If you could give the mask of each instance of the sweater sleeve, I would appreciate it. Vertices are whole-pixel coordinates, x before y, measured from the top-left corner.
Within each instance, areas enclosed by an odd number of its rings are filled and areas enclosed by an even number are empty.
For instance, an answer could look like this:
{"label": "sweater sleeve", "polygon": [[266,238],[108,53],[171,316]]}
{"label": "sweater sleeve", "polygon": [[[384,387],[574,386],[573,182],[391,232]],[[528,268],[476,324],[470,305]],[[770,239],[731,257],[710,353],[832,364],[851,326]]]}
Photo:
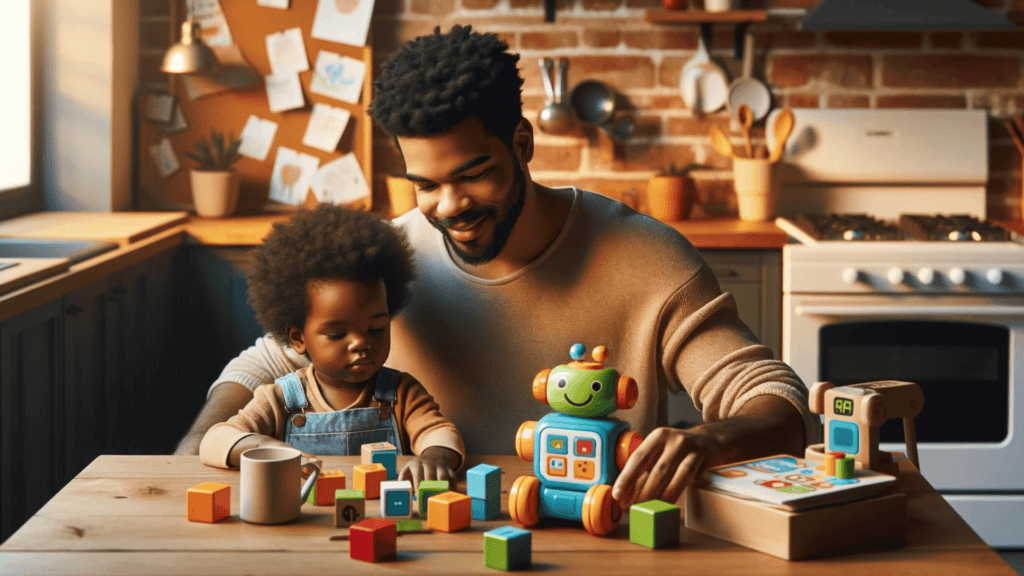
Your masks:
{"label": "sweater sleeve", "polygon": [[255,341],[254,345],[243,351],[228,363],[218,378],[210,387],[208,394],[218,385],[225,382],[237,383],[254,392],[258,386],[273,384],[276,379],[310,364],[306,357],[295,352],[291,347],[277,341],[268,336],[263,336]]}
{"label": "sweater sleeve", "polygon": [[228,460],[231,450],[238,441],[252,434],[259,434],[283,440],[287,414],[284,408],[283,396],[278,386],[272,384],[258,387],[254,394],[254,398],[237,414],[226,421],[215,425],[208,430],[200,445],[200,459],[204,464],[215,467],[228,468]]}
{"label": "sweater sleeve", "polygon": [[403,443],[409,446],[414,454],[419,454],[425,449],[432,446],[439,446],[451,449],[460,455],[460,461],[456,469],[461,468],[465,460],[465,448],[463,438],[455,425],[442,415],[438,403],[417,380],[408,374],[402,373],[397,391],[396,414]]}
{"label": "sweater sleeve", "polygon": [[710,268],[705,265],[668,300],[662,313],[660,342],[663,349],[662,366],[670,389],[677,392],[683,386],[706,421],[715,421],[735,415],[747,401],[762,395],[774,395],[786,399],[799,411],[804,421],[805,445],[817,441],[820,431],[820,421],[809,411],[806,386],[787,364],[774,358],[771,349],[758,343],[756,338],[738,317],[734,299],[730,293],[722,293]]}

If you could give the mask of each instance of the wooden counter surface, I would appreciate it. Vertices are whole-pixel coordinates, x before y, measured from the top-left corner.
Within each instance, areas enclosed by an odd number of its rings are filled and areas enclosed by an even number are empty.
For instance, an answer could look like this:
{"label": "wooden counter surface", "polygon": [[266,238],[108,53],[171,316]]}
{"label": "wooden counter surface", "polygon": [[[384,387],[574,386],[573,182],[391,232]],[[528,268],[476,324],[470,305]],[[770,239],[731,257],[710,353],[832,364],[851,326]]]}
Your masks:
{"label": "wooden counter surface", "polygon": [[[347,532],[333,527],[333,507],[303,506],[300,520],[277,526],[250,525],[239,519],[239,472],[202,466],[197,456],[104,456],[97,458],[0,547],[0,574],[163,575],[240,574],[497,574],[482,565],[482,532],[512,523],[507,511],[508,489],[520,475],[532,475],[532,465],[514,456],[469,457],[468,467],[483,461],[501,466],[502,514],[493,521],[474,521],[469,529],[455,533],[410,534],[397,537],[397,558],[376,565],[350,559],[348,541],[330,541],[330,536]],[[532,571],[545,574],[669,574],[845,576],[895,574],[1015,575],[1013,570],[984,543],[908,462],[901,463],[903,487],[908,496],[906,544],[790,563],[683,527],[678,546],[653,550],[629,543],[628,514],[608,538],[589,536],[578,523],[548,522],[532,528]],[[231,516],[215,524],[193,523],[186,520],[185,495],[188,488],[207,481],[231,485]],[[360,457],[322,457],[326,468],[343,470],[348,477]],[[379,517],[377,500],[367,502],[366,517]],[[843,530],[838,518],[834,529]]]}
{"label": "wooden counter surface", "polygon": [[[772,222],[747,222],[736,219],[716,219],[712,220],[691,220],[666,223],[684,235],[699,249],[780,249],[787,241],[787,235]],[[219,246],[235,245],[242,246],[259,244],[270,231],[273,223],[286,220],[287,214],[273,215],[241,216],[219,219],[189,218],[185,228],[189,241],[204,245]]]}

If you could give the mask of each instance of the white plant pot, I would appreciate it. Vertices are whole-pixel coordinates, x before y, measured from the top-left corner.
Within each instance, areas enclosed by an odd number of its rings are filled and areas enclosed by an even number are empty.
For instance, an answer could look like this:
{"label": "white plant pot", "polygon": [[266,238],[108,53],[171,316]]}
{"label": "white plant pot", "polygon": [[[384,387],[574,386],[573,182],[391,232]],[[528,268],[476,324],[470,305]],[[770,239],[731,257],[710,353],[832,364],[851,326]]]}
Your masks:
{"label": "white plant pot", "polygon": [[218,218],[232,215],[237,207],[239,192],[239,180],[234,170],[220,171],[210,171],[192,170],[190,174],[193,202],[196,213],[201,217]]}

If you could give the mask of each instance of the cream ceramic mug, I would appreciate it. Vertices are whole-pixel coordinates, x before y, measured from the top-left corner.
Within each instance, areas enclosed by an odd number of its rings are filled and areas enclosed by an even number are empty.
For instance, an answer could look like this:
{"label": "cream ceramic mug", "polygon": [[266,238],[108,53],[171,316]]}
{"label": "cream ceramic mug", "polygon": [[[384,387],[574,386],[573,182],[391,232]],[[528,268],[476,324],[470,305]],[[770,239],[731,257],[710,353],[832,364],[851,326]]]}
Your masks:
{"label": "cream ceramic mug", "polygon": [[301,458],[302,454],[298,449],[282,447],[251,448],[242,453],[240,465],[240,516],[243,521],[258,524],[277,524],[291,521],[299,517],[302,503],[306,501],[320,473],[320,469],[316,464],[308,463],[314,470],[303,486],[301,482],[302,470]]}

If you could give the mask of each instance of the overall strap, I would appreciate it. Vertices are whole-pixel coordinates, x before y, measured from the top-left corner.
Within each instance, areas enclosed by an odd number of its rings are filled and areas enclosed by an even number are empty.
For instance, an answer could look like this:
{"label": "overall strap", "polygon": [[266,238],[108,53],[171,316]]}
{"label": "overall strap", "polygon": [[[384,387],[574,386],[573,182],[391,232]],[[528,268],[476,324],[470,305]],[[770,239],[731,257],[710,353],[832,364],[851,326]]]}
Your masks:
{"label": "overall strap", "polygon": [[285,404],[285,408],[289,413],[296,412],[301,412],[308,408],[309,404],[304,391],[302,383],[299,378],[295,373],[290,373],[274,381],[282,388]]}
{"label": "overall strap", "polygon": [[380,404],[380,419],[385,420],[391,417],[391,409],[397,398],[397,390],[399,377],[400,373],[396,370],[385,367],[382,367],[377,374],[376,379],[374,393],[374,400]]}

